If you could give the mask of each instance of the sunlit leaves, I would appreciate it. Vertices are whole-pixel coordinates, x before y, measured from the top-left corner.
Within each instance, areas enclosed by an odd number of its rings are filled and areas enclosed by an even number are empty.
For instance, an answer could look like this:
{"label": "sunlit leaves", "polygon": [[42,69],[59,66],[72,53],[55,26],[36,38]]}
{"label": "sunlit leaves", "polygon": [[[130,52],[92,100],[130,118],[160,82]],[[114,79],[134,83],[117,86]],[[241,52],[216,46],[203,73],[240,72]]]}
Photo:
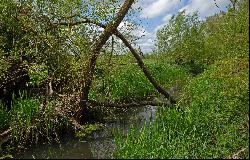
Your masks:
{"label": "sunlit leaves", "polygon": [[38,85],[42,83],[42,82],[48,78],[48,72],[47,68],[44,64],[42,65],[41,65],[36,64],[32,65],[29,69],[30,82],[28,83],[31,85]]}
{"label": "sunlit leaves", "polygon": [[[204,54],[204,34],[202,22],[199,19],[197,13],[191,14],[187,14],[183,11],[176,14],[178,15],[172,17],[167,25],[157,31],[157,52],[161,54],[166,54],[167,56],[171,56],[174,61],[178,64],[185,65],[187,64],[192,70],[193,64],[188,63],[194,63],[194,65],[199,65]],[[199,71],[193,71],[196,72],[201,72]]]}

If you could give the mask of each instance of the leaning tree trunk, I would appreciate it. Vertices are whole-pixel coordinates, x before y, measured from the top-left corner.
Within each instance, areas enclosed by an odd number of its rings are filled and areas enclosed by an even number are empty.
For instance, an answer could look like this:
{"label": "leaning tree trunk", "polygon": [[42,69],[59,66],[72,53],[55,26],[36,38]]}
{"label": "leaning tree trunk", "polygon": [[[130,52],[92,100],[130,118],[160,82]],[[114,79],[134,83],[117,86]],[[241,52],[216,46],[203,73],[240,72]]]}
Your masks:
{"label": "leaning tree trunk", "polygon": [[152,76],[148,69],[147,68],[144,64],[140,56],[137,52],[127,40],[118,30],[116,30],[115,35],[120,38],[127,47],[128,47],[135,58],[136,59],[139,66],[143,72],[144,74],[147,78],[160,94],[164,95],[168,100],[169,98],[170,103],[173,104],[177,102],[171,97],[169,93],[158,84]]}
{"label": "leaning tree trunk", "polygon": [[109,38],[116,30],[119,25],[127,13],[131,6],[134,2],[134,0],[125,0],[125,1],[123,4],[123,5],[116,16],[106,27],[104,31],[100,36],[98,40],[94,43],[93,47],[90,52],[91,54],[88,63],[86,72],[84,76],[85,76],[82,93],[80,104],[81,108],[81,112],[80,110],[81,115],[79,116],[88,116],[84,113],[86,110],[89,92],[92,83],[93,77],[93,75],[96,63],[97,57],[99,56],[100,52],[100,51],[105,44],[106,42]]}
{"label": "leaning tree trunk", "polygon": [[[175,104],[176,102],[174,98],[160,85],[159,85],[153,77],[150,72],[145,65],[142,59],[138,53],[137,52],[123,35],[116,29],[115,30],[113,34],[114,34],[119,38],[122,40],[126,47],[128,47],[131,52],[137,61],[138,64],[141,69],[146,77],[159,93],[163,95],[169,100],[171,104]],[[80,22],[70,23],[72,24],[64,23],[60,23],[63,25],[76,25],[82,23],[91,23],[96,25],[105,29],[108,27],[102,24],[91,20],[87,18],[85,18],[85,20]]]}
{"label": "leaning tree trunk", "polygon": [[[116,29],[115,28],[114,34],[119,38],[122,40],[126,47],[128,47],[131,52],[137,61],[138,64],[141,69],[146,77],[159,93],[163,95],[169,100],[171,104],[175,104],[176,102],[174,98],[160,85],[159,85],[153,77],[150,72],[145,65],[142,59],[138,53],[137,52],[123,35]],[[85,21],[81,21],[84,23],[91,23],[96,25],[105,29],[107,26],[104,25],[100,23],[92,21],[92,20],[86,18]]]}
{"label": "leaning tree trunk", "polygon": [[75,22],[71,23],[62,22],[54,25],[62,25],[71,26],[80,24],[85,23],[91,23],[101,27],[105,29],[99,40],[96,43],[91,51],[91,55],[87,71],[85,75],[85,81],[82,94],[80,105],[82,106],[82,112],[79,112],[79,113],[78,117],[85,113],[83,110],[87,106],[88,96],[93,77],[93,73],[95,66],[96,60],[102,47],[106,42],[111,35],[114,34],[123,41],[127,48],[128,47],[135,58],[136,59],[139,66],[143,72],[146,77],[159,93],[163,95],[169,100],[171,104],[175,104],[176,102],[170,94],[162,87],[158,84],[149,71],[143,62],[140,56],[137,52],[127,40],[117,29],[117,27],[125,15],[126,15],[125,10],[128,10],[131,5],[132,5],[133,1],[125,1],[125,2],[122,7],[114,21],[108,24],[107,26],[100,23],[87,18],[86,18],[82,21]]}

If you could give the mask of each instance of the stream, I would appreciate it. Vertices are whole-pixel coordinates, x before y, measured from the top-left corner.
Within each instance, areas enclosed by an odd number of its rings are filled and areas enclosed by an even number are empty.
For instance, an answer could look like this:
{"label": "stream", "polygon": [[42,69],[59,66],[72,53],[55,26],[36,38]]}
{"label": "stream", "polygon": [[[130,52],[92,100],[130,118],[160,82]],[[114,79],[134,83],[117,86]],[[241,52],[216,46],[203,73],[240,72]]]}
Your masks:
{"label": "stream", "polygon": [[60,140],[60,143],[53,142],[49,143],[42,143],[34,144],[29,147],[22,152],[17,155],[13,155],[15,159],[46,159],[50,158],[57,159],[100,159],[113,158],[112,154],[115,148],[114,139],[112,132],[113,129],[118,129],[124,132],[128,132],[129,129],[132,125],[138,128],[142,127],[146,123],[150,122],[150,121],[155,119],[157,107],[155,106],[146,106],[135,109],[130,109],[123,114],[125,118],[118,119],[112,122],[104,123],[105,127],[102,129],[93,133],[90,138],[81,139],[74,137],[74,135],[67,134],[65,133]]}

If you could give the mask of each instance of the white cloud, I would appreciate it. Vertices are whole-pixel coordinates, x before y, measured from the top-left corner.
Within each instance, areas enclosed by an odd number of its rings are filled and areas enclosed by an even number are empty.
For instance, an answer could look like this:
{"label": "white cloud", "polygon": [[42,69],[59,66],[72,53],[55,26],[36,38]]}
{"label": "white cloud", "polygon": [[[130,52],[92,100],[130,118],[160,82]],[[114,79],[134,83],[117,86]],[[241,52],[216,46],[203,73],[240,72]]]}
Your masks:
{"label": "white cloud", "polygon": [[200,15],[200,16],[205,17],[210,16],[214,14],[219,12],[221,10],[225,10],[226,6],[230,4],[230,1],[228,0],[216,0],[216,3],[219,7],[220,8],[216,7],[215,2],[212,0],[191,0],[188,5],[187,5],[180,9],[180,11],[183,11],[185,9],[187,13],[190,13],[198,11]]}
{"label": "white cloud", "polygon": [[145,30],[146,29],[142,27],[138,27],[138,29],[133,31],[133,33],[132,34],[137,36],[140,37],[136,42],[137,46],[139,46],[141,49],[143,53],[151,52],[154,46],[155,34],[153,33],[151,33]]}
{"label": "white cloud", "polygon": [[[149,0],[144,0],[144,2],[145,4],[142,4],[142,2],[137,5],[140,5],[141,3],[142,10],[141,17],[144,18],[153,18],[164,15],[165,14],[171,12],[175,10],[179,7],[181,3],[180,0]],[[145,2],[146,1],[146,3]]]}
{"label": "white cloud", "polygon": [[155,34],[157,31],[157,30],[161,29],[163,27],[168,24],[173,15],[171,14],[167,14],[167,15],[163,17],[163,23],[157,26],[154,30]]}
{"label": "white cloud", "polygon": [[146,35],[139,40],[138,39],[138,43],[145,52],[150,52],[154,46],[154,43],[156,38],[156,34],[157,30],[168,24],[170,19],[171,19],[172,15],[177,14],[178,11],[183,11],[185,8],[186,12],[186,13],[190,13],[198,11],[200,16],[203,18],[210,16],[221,11],[225,11],[227,6],[230,4],[230,0],[216,0],[216,4],[220,7],[219,8],[216,6],[214,0],[180,0],[168,0],[140,0],[136,5],[141,7],[142,11],[140,17],[143,18],[149,18],[154,19],[156,18],[161,19],[161,23],[154,28],[150,33],[146,31]]}
{"label": "white cloud", "polygon": [[133,29],[132,34],[138,37],[148,36],[150,33],[146,31],[144,27],[140,26],[139,26],[134,30]]}
{"label": "white cloud", "polygon": [[167,22],[171,19],[172,15],[173,14],[167,14],[163,19],[164,22]]}
{"label": "white cloud", "polygon": [[134,26],[133,24],[127,21],[123,21],[119,24],[118,29],[120,32],[124,32],[128,31],[133,30]]}
{"label": "white cloud", "polygon": [[122,21],[118,27],[118,30],[122,33],[128,33],[128,31],[131,31],[131,34],[134,35],[140,39],[136,40],[136,48],[140,47],[143,53],[151,52],[154,45],[154,40],[155,38],[153,33],[149,33],[143,26],[138,26],[136,27],[131,23],[127,21]]}

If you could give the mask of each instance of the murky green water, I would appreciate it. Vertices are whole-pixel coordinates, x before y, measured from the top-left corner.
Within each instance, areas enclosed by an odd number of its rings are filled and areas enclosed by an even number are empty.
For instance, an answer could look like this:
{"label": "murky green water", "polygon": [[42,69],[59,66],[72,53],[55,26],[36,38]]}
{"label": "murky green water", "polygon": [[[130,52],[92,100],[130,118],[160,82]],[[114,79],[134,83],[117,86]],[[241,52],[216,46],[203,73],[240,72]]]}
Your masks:
{"label": "murky green water", "polygon": [[49,143],[32,145],[28,148],[22,153],[14,156],[14,158],[35,159],[46,159],[50,158],[57,159],[97,159],[112,158],[112,154],[115,148],[114,139],[112,132],[113,129],[119,129],[125,132],[127,132],[132,125],[137,127],[141,127],[145,122],[149,122],[151,118],[154,121],[156,113],[156,107],[152,106],[147,106],[134,110],[124,113],[125,118],[119,119],[113,122],[106,123],[104,128],[101,130],[96,132],[89,138],[84,139],[80,139],[76,138],[72,135],[65,133],[60,140],[60,144],[55,142],[50,144]]}

